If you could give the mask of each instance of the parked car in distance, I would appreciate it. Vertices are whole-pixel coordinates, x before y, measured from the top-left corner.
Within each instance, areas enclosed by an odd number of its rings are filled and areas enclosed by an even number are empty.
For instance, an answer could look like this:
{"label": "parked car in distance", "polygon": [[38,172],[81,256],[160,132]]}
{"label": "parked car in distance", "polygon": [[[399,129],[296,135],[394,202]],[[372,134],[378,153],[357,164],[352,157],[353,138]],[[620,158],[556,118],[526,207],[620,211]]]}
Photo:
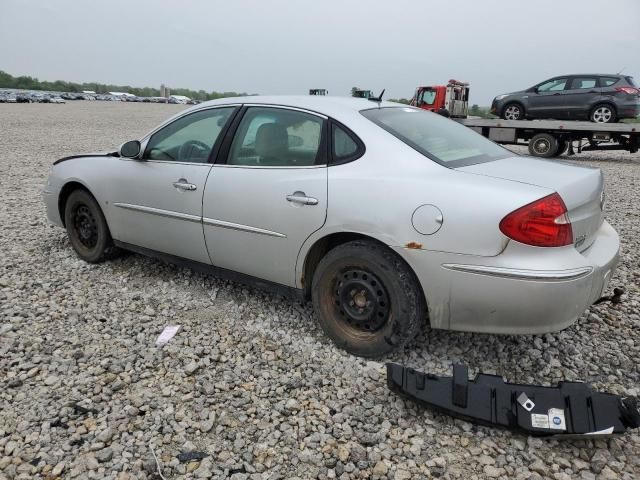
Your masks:
{"label": "parked car in distance", "polygon": [[55,103],[62,104],[66,103],[64,99],[59,96],[53,96],[49,98],[50,103]]}
{"label": "parked car in distance", "polygon": [[321,97],[249,97],[212,100],[182,111],[141,138],[124,143],[117,152],[66,157],[54,162],[43,195],[49,221],[65,229],[77,256],[93,264],[114,256],[119,247],[312,300],[320,325],[335,344],[355,354],[374,358],[408,343],[428,320],[432,328],[507,334],[552,332],[569,326],[603,293],[618,261],[619,237],[603,217],[604,190],[602,173],[597,169],[518,156],[464,126],[423,109],[367,99]]}
{"label": "parked car in distance", "polygon": [[612,123],[624,118],[634,118],[640,115],[640,92],[631,76],[607,74],[580,74],[578,75],[565,75],[551,78],[525,90],[496,96],[492,103],[491,112],[506,120],[540,119],[577,120],[588,120],[600,123]]}

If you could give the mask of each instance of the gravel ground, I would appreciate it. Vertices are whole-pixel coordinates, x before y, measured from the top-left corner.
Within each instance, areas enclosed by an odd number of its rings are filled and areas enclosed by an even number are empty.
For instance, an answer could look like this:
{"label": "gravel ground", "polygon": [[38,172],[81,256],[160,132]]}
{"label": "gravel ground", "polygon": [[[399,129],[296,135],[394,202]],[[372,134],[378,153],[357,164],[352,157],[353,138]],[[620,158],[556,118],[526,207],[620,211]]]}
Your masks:
{"label": "gravel ground", "polygon": [[[631,479],[640,477],[640,431],[605,440],[545,440],[479,426],[421,409],[387,391],[383,364],[355,358],[334,347],[318,328],[310,307],[133,254],[101,265],[89,265],[76,258],[63,230],[48,225],[40,195],[51,162],[64,155],[110,149],[125,140],[135,138],[181,108],[167,105],[79,102],[62,105],[0,105],[0,471],[0,480],[18,478],[158,478],[152,448],[166,478],[276,478],[534,478]],[[593,307],[575,325],[560,333],[536,336],[500,336],[434,331],[426,332],[412,346],[390,358],[426,371],[449,374],[452,361],[465,361],[474,372],[500,373],[512,381],[554,384],[560,380],[587,380],[600,389],[627,395],[640,395],[640,313],[640,155],[610,152],[577,156],[579,163],[603,168],[608,186],[607,217],[623,238],[623,261],[611,284],[627,286],[625,303]],[[163,349],[153,346],[157,335],[171,322],[184,327]],[[208,455],[200,461],[180,463],[177,453],[198,450]]]}

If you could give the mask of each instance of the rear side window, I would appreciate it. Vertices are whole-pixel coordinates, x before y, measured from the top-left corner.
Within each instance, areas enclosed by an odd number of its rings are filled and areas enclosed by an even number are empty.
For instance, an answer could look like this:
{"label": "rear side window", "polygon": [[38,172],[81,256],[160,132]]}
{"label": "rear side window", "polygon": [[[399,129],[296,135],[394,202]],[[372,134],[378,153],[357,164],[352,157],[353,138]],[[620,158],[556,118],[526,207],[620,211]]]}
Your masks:
{"label": "rear side window", "polygon": [[597,87],[597,78],[593,77],[574,77],[571,85],[571,89],[589,89]]}
{"label": "rear side window", "polygon": [[615,84],[619,81],[619,78],[611,77],[601,77],[600,80],[600,85],[603,87],[607,87],[611,86]]}
{"label": "rear side window", "polygon": [[315,165],[320,157],[323,123],[323,119],[311,114],[293,110],[267,107],[250,107],[242,119],[235,135],[228,160],[228,164],[248,166],[265,166],[270,167],[283,166],[290,167]]}
{"label": "rear side window", "polygon": [[365,147],[361,140],[350,130],[332,119],[331,124],[331,164],[339,164],[349,162],[359,158],[365,153]]}
{"label": "rear side window", "polygon": [[400,140],[426,157],[445,166],[453,168],[487,162],[508,157],[513,155],[507,150],[457,122],[425,110],[408,107],[387,107],[363,110],[361,114]]}

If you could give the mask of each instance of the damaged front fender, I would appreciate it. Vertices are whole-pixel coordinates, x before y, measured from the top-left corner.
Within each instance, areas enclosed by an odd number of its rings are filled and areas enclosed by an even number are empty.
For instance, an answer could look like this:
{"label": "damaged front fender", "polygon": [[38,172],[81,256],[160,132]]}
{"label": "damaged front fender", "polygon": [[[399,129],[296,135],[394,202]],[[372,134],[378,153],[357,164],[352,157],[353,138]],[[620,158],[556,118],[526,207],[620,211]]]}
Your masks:
{"label": "damaged front fender", "polygon": [[609,393],[595,392],[589,384],[578,382],[561,382],[555,387],[549,387],[508,383],[499,375],[478,374],[472,381],[468,380],[468,368],[463,365],[454,365],[453,377],[426,374],[398,364],[387,363],[387,382],[390,389],[423,405],[434,408],[452,416],[489,426],[498,426],[522,431],[534,435],[602,435],[625,432],[628,428],[639,428],[640,416],[636,397],[625,398]]}

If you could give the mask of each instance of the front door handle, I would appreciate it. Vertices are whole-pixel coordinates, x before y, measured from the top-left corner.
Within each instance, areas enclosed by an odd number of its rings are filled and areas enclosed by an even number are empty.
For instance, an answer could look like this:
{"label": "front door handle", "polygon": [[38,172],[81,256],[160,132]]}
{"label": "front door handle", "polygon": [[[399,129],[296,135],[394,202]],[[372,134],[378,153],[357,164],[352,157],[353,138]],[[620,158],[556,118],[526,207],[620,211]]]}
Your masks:
{"label": "front door handle", "polygon": [[297,191],[292,194],[286,196],[286,200],[293,203],[297,203],[303,205],[318,205],[318,199],[313,197],[309,197],[303,192]]}
{"label": "front door handle", "polygon": [[188,183],[187,180],[183,179],[179,179],[179,180],[175,182],[174,181],[172,185],[177,189],[184,191],[195,191],[198,187],[194,184]]}

